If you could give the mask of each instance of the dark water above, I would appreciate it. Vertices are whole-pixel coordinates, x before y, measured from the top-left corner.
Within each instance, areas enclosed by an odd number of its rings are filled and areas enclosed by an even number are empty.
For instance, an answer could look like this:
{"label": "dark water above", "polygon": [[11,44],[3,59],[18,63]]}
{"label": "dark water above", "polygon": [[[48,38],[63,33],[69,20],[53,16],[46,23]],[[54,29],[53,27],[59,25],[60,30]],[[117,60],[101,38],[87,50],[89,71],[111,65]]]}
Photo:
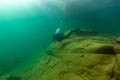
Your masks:
{"label": "dark water above", "polygon": [[9,69],[9,67],[17,64],[24,61],[33,55],[40,52],[45,50],[47,47],[52,41],[52,36],[55,32],[56,28],[60,27],[62,32],[66,31],[70,29],[80,28],[84,29],[87,28],[95,30],[102,33],[115,34],[119,34],[120,26],[120,7],[119,5],[120,1],[118,0],[59,0],[31,0],[25,0],[21,2],[22,1],[16,0],[6,0],[2,2],[1,1],[0,10],[0,62],[1,66],[5,66],[7,67],[4,67]]}

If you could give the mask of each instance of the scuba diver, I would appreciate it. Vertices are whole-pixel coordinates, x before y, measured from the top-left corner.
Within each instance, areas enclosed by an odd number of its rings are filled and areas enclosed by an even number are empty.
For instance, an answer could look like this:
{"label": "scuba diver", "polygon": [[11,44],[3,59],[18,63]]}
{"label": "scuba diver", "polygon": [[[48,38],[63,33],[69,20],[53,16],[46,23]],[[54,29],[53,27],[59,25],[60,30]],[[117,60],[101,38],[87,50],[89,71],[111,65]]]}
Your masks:
{"label": "scuba diver", "polygon": [[60,23],[53,36],[53,41],[56,41],[61,42],[63,40],[64,34],[65,33],[61,32],[61,26],[63,23],[62,19],[60,22]]}
{"label": "scuba diver", "polygon": [[64,35],[64,32],[61,32],[61,26],[63,23],[63,21],[61,21],[60,25],[59,25],[54,34],[52,38],[53,40],[54,41],[63,42],[61,41],[67,38],[69,38],[72,33],[80,30],[80,29],[71,30],[68,34],[67,32],[67,35]]}
{"label": "scuba diver", "polygon": [[53,40],[56,41],[61,42],[63,40],[64,34],[65,33],[60,33],[60,28],[59,26],[56,30],[54,35],[53,36]]}
{"label": "scuba diver", "polygon": [[64,32],[60,33],[60,28],[59,26],[56,30],[54,35],[53,36],[53,41],[63,42],[61,41],[68,38],[69,38],[72,33],[75,32],[80,31],[80,29],[71,30],[67,35],[64,35]]}

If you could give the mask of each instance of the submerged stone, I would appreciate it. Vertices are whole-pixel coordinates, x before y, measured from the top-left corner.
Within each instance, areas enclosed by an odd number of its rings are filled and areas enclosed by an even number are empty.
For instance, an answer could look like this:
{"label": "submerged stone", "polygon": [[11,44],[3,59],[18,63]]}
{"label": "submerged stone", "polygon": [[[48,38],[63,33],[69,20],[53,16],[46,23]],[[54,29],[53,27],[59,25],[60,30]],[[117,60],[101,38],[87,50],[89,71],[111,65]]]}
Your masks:
{"label": "submerged stone", "polygon": [[[43,56],[35,58],[27,63],[21,66],[20,66],[12,71],[11,74],[17,75],[19,75],[23,78],[20,80],[114,80],[118,78],[114,77],[118,75],[115,75],[115,71],[120,70],[116,68],[115,69],[116,60],[115,62],[116,56],[114,49],[115,48],[113,42],[114,42],[112,38],[110,37],[108,37],[97,35],[80,35],[81,33],[79,29],[76,30],[74,30],[70,33],[70,32],[63,34],[66,35],[71,34],[68,36],[70,37],[65,38],[59,43],[53,42],[50,46],[46,53]],[[0,80],[5,80],[5,76],[10,76],[10,72],[9,73],[2,77]],[[13,77],[9,77],[8,79],[12,79],[13,78],[13,80],[16,79]],[[90,32],[91,34],[91,31]]]}

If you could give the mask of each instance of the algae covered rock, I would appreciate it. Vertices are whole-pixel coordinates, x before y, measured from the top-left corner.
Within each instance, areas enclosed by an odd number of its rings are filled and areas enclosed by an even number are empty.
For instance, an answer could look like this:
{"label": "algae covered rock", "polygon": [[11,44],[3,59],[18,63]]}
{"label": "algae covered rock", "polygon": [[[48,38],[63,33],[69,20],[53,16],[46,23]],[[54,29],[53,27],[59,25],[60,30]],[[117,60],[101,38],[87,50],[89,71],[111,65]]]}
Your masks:
{"label": "algae covered rock", "polygon": [[[68,38],[65,38],[61,43],[57,42],[53,42],[50,46],[49,48],[43,56],[35,58],[28,63],[18,68],[14,69],[11,73],[7,74],[1,78],[1,80],[5,80],[7,75],[8,76],[12,74],[15,75],[17,74],[23,78],[20,80],[114,80],[114,71],[113,73],[114,68],[116,55],[114,51],[114,47],[113,40],[112,38],[109,38],[98,35],[88,35],[84,34],[84,37],[83,35],[79,35],[81,34],[81,30],[76,30],[71,33]],[[83,33],[86,33],[86,32],[83,31]]]}
{"label": "algae covered rock", "polygon": [[[113,44],[110,40],[110,39],[99,36],[94,36],[88,37],[90,36],[85,37],[81,36],[83,37],[74,37],[74,39],[69,38],[65,40],[56,47],[54,45],[49,49],[50,51],[48,52],[52,52],[52,55],[50,56],[53,56],[60,60],[60,62],[54,67],[53,72],[47,73],[43,75],[46,76],[47,79],[45,80],[51,80],[49,79],[56,80],[110,80],[115,77],[114,76],[113,70],[115,61],[115,53],[113,48]],[[42,77],[41,79],[43,80],[46,79]],[[52,78],[56,76],[58,78]],[[59,68],[59,70],[57,69],[55,68]],[[53,73],[56,72],[56,74]]]}

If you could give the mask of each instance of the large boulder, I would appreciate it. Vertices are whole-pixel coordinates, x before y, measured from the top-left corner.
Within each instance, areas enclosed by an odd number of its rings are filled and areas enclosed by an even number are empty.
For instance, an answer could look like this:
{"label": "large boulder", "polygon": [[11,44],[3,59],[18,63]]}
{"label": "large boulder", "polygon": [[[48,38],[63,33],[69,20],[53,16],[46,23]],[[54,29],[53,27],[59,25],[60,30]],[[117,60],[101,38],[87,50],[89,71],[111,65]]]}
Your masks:
{"label": "large boulder", "polygon": [[[112,38],[102,37],[104,36],[90,35],[89,33],[88,37],[85,33],[83,37],[81,32],[78,32],[81,30],[77,30],[77,32],[72,32],[70,36],[62,41],[61,43],[57,42],[53,42],[49,48],[43,56],[38,56],[30,61],[21,66],[20,66],[9,73],[0,78],[0,80],[7,80],[5,79],[12,75],[15,76],[20,76],[21,78],[21,80],[115,80],[114,75],[114,71],[113,73],[114,68],[115,64],[115,55],[116,57],[114,50],[114,42]],[[86,32],[82,32],[84,33]],[[116,71],[118,70],[114,70]]]}

